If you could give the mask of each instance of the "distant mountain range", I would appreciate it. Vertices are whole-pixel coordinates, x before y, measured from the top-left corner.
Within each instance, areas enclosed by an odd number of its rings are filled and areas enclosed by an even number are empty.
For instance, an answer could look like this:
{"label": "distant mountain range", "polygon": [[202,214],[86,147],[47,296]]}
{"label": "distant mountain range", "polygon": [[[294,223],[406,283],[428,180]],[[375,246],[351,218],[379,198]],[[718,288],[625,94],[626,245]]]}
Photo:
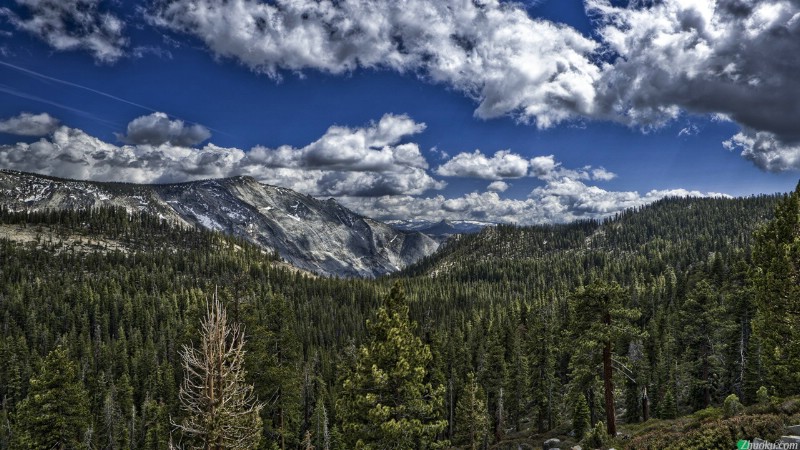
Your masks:
{"label": "distant mountain range", "polygon": [[[326,276],[355,277],[374,277],[397,271],[435,252],[439,246],[439,241],[413,229],[389,225],[360,215],[344,207],[333,199],[322,201],[287,189],[261,184],[249,176],[175,184],[145,185],[67,180],[0,169],[0,204],[14,210],[82,209],[100,206],[120,206],[130,210],[145,211],[185,226],[198,226],[245,238],[269,251],[275,251],[291,265]],[[449,225],[437,224],[436,233],[444,233]]]}
{"label": "distant mountain range", "polygon": [[418,231],[433,237],[447,237],[456,234],[471,234],[480,232],[484,227],[497,225],[493,223],[474,221],[457,221],[443,220],[435,222],[411,219],[413,220],[390,220],[386,222],[396,228],[409,231]]}

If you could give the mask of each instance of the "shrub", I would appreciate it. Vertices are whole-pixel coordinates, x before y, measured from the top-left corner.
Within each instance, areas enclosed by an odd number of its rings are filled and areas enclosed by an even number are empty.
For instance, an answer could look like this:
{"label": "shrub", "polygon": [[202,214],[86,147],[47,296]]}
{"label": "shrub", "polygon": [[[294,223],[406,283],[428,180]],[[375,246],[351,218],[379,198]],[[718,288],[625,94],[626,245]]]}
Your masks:
{"label": "shrub", "polygon": [[762,386],[757,390],[756,395],[756,402],[761,405],[765,405],[770,403],[770,399],[767,388],[764,386]]}
{"label": "shrub", "polygon": [[737,395],[731,393],[724,401],[723,406],[723,410],[724,416],[728,418],[733,417],[739,414],[742,410],[743,406],[739,399]]}
{"label": "shrub", "polygon": [[598,421],[595,426],[591,431],[585,438],[584,442],[588,447],[593,448],[601,448],[605,446],[609,441],[609,437],[606,431],[606,427],[604,422]]}

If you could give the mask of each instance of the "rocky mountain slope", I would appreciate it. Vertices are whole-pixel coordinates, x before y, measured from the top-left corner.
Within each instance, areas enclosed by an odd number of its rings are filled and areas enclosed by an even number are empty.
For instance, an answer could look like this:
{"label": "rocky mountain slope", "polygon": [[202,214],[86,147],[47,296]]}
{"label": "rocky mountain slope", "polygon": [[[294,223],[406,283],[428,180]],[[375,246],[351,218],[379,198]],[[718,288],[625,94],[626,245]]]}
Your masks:
{"label": "rocky mountain slope", "polygon": [[13,210],[74,209],[98,206],[122,206],[129,210],[141,210],[184,225],[207,228],[242,237],[266,249],[277,252],[292,265],[323,275],[349,277],[358,276],[373,277],[397,271],[435,252],[439,243],[424,234],[412,231],[404,231],[354,213],[331,199],[323,201],[286,189],[262,184],[249,177],[240,177],[175,184],[145,185],[72,181],[0,169],[0,204]]}

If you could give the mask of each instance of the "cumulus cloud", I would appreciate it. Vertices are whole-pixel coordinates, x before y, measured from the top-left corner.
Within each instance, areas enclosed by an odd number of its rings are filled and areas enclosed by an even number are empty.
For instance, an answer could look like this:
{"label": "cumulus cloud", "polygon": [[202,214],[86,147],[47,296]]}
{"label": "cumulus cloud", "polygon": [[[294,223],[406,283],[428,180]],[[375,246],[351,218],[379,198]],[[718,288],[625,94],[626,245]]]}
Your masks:
{"label": "cumulus cloud", "polygon": [[211,134],[207,128],[199,124],[187,125],[181,120],[171,120],[165,113],[157,112],[148,115],[139,117],[130,122],[127,127],[127,134],[117,136],[123,142],[135,145],[159,145],[167,143],[178,146],[194,146],[210,138]]}
{"label": "cumulus cloud", "polygon": [[276,167],[355,171],[385,171],[400,167],[427,169],[428,165],[416,143],[400,143],[403,139],[423,131],[426,127],[424,123],[418,123],[407,116],[386,114],[378,122],[362,128],[353,128],[337,126],[330,127],[320,139],[301,149],[284,146],[274,149],[258,147],[253,152],[253,157],[270,166]]}
{"label": "cumulus cloud", "polygon": [[496,152],[494,156],[490,157],[485,156],[479,149],[471,153],[460,153],[436,169],[436,174],[446,176],[499,180],[529,176],[544,180],[550,180],[561,177],[586,180],[608,181],[615,178],[616,174],[602,167],[585,166],[579,169],[565,169],[561,163],[556,161],[554,155],[537,156],[527,160],[520,155],[504,150]]}
{"label": "cumulus cloud", "polygon": [[751,129],[745,129],[722,143],[729,150],[741,150],[741,155],[751,161],[764,170],[778,172],[793,169],[800,169],[800,142],[794,143],[786,143],[773,133],[760,131],[755,131]]}
{"label": "cumulus cloud", "polygon": [[535,188],[526,199],[503,199],[497,192],[471,193],[455,198],[447,198],[442,195],[431,197],[391,196],[366,198],[346,197],[341,199],[343,204],[366,215],[384,220],[414,218],[428,221],[451,220],[473,220],[494,223],[512,223],[524,225],[567,222],[579,219],[600,219],[632,207],[645,205],[666,197],[683,197],[687,196],[702,197],[723,195],[682,189],[654,190],[641,194],[635,191],[610,191],[568,178],[562,178],[548,182],[543,186]]}
{"label": "cumulus cloud", "polygon": [[100,9],[101,0],[16,0],[17,5],[25,9],[27,14],[21,15],[7,7],[0,8],[0,16],[5,16],[15,28],[33,34],[56,50],[84,50],[90,52],[97,61],[107,63],[115,62],[124,55],[124,50],[128,42],[124,34],[124,22],[112,13]]}
{"label": "cumulus cloud", "polygon": [[339,75],[360,68],[376,68],[416,74],[429,82],[447,84],[477,101],[476,116],[486,118],[508,115],[547,128],[567,120],[609,120],[647,129],[660,127],[688,112],[728,118],[748,130],[771,133],[791,150],[800,140],[796,117],[800,116],[800,59],[785,56],[800,54],[800,3],[795,0],[671,0],[627,2],[627,7],[608,0],[586,0],[586,8],[598,27],[591,39],[569,27],[530,17],[522,4],[497,0],[410,0],[398,3],[392,0],[277,0],[268,3],[252,0],[156,0],[149,12],[149,21],[159,26],[192,35],[202,40],[216,56],[235,59],[253,70],[278,78],[286,71],[318,70]]}
{"label": "cumulus cloud", "polygon": [[[0,146],[0,167],[69,178],[142,183],[176,182],[241,175],[250,175],[263,182],[291,188],[310,195],[335,196],[418,195],[432,189],[442,189],[446,184],[433,178],[426,172],[427,165],[416,144],[401,142],[404,138],[424,129],[424,124],[415,123],[407,117],[387,115],[378,122],[359,128],[331,127],[322,138],[302,148],[284,146],[277,149],[257,147],[247,151],[208,144],[198,149],[185,144],[195,140],[182,133],[161,132],[166,128],[145,126],[153,121],[168,121],[167,130],[186,130],[166,119],[166,115],[159,113],[134,120],[128,128],[127,140],[134,143],[119,146],[105,142],[78,129],[60,126],[48,137],[35,142]],[[336,155],[337,144],[341,144],[342,155]]]}
{"label": "cumulus cloud", "polygon": [[[249,175],[265,183],[286,187],[312,195],[337,197],[346,205],[368,216],[382,219],[413,218],[437,221],[443,219],[528,224],[569,221],[581,218],[600,218],[668,196],[702,196],[713,194],[682,190],[651,191],[643,195],[633,191],[610,191],[588,184],[590,180],[608,180],[614,175],[602,168],[567,169],[551,155],[525,160],[525,173],[539,178],[544,184],[533,189],[525,199],[506,199],[499,195],[510,187],[504,181],[496,180],[487,186],[487,192],[475,192],[451,199],[444,196],[423,197],[428,191],[445,188],[445,183],[431,177],[417,146],[405,140],[424,129],[424,124],[415,122],[406,116],[386,115],[378,121],[359,127],[332,126],[321,138],[303,147],[255,148],[248,151],[209,144],[195,148],[170,142],[115,145],[89,135],[81,130],[60,125],[47,137],[34,142],[0,146],[0,167],[69,178],[142,183],[161,183]],[[508,153],[499,152],[492,159],[504,160]],[[335,154],[335,148],[341,148],[342,155]]]}
{"label": "cumulus cloud", "polygon": [[[709,0],[702,1],[663,0],[648,6],[632,7],[614,7],[606,0],[587,0],[587,9],[603,23],[598,32],[605,45],[616,56],[605,68],[597,84],[596,111],[598,117],[606,116],[644,127],[659,126],[677,117],[685,110],[695,113],[708,113],[734,121],[743,126],[743,135],[768,132],[784,145],[772,147],[769,165],[759,158],[749,158],[761,166],[779,170],[789,167],[780,165],[795,160],[792,154],[800,140],[797,118],[800,114],[800,59],[787,56],[800,54],[800,2],[793,0]],[[788,152],[784,157],[777,156],[784,150]]]}
{"label": "cumulus cloud", "polygon": [[528,175],[529,162],[521,156],[513,153],[508,150],[502,150],[495,153],[491,158],[487,157],[478,149],[471,153],[460,153],[439,167],[436,172],[440,176],[463,177],[478,178],[492,180],[498,180],[508,178],[519,178]]}
{"label": "cumulus cloud", "polygon": [[0,120],[0,133],[4,133],[9,134],[25,136],[44,136],[53,132],[59,126],[59,120],[46,113],[34,114],[24,112],[16,116],[4,120]]}
{"label": "cumulus cloud", "polygon": [[579,115],[591,115],[594,102],[594,83],[599,77],[601,69],[590,59],[598,44],[569,27],[531,18],[522,5],[496,0],[411,0],[400,2],[392,0],[343,0],[334,2],[311,0],[277,0],[269,3],[251,0],[156,0],[150,11],[150,21],[156,25],[197,36],[216,56],[233,58],[255,71],[279,77],[282,71],[300,71],[309,69],[338,74],[361,68],[378,68],[419,74],[423,79],[452,86],[478,101],[477,116],[487,118],[511,114],[544,128]]}
{"label": "cumulus cloud", "polygon": [[509,184],[503,181],[494,181],[487,186],[487,191],[496,192],[505,192],[510,186]]}
{"label": "cumulus cloud", "polygon": [[591,179],[599,181],[609,181],[615,179],[618,175],[602,167],[591,169]]}

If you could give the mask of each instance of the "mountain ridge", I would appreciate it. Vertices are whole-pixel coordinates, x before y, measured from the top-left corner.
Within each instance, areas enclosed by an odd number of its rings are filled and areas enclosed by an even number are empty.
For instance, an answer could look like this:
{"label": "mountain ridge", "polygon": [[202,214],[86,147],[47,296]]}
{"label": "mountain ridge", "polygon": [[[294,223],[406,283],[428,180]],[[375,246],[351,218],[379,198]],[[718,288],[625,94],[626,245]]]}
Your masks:
{"label": "mountain ridge", "polygon": [[274,251],[291,264],[299,268],[327,276],[358,277],[376,277],[397,271],[434,252],[440,244],[420,232],[399,230],[391,226],[355,213],[331,199],[321,200],[284,188],[263,184],[247,176],[164,184],[142,184],[72,180],[8,170],[0,170],[0,203],[12,210],[77,209],[99,206],[119,206],[131,211],[143,211],[184,226],[197,226],[243,238],[267,250]]}

